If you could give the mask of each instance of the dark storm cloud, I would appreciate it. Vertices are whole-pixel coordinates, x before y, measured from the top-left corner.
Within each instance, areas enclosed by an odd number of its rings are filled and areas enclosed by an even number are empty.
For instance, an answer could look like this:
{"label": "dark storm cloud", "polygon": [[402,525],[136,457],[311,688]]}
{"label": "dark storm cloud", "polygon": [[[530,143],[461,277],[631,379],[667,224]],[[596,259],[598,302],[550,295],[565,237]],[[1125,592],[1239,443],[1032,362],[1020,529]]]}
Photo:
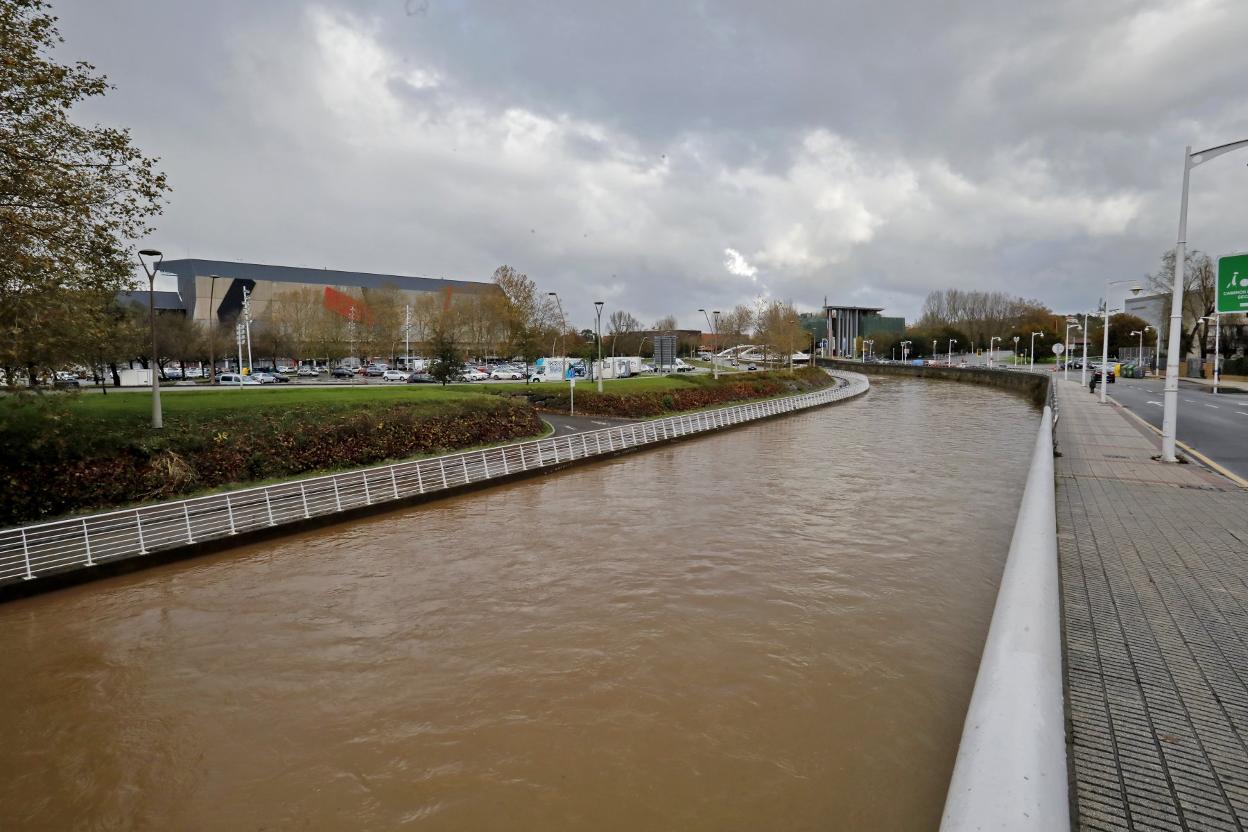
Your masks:
{"label": "dark storm cloud", "polygon": [[[765,294],[815,306],[824,296],[882,303],[913,316],[928,289],[956,285],[1007,290],[1073,309],[1096,301],[1098,280],[1149,270],[1173,238],[1181,148],[1248,137],[1248,109],[1243,92],[1248,5],[1237,2],[968,2],[478,3],[435,0],[299,3],[60,2],[66,56],[87,57],[108,73],[119,89],[86,113],[132,127],[143,149],[161,157],[176,189],[159,234],[166,248],[200,255],[479,278],[503,261],[518,266],[568,297],[600,295],[648,320],[672,311],[693,325],[698,306],[728,306]],[[1193,245],[1215,251],[1248,247],[1239,198],[1248,173],[1230,158],[1197,173],[1193,194]]]}

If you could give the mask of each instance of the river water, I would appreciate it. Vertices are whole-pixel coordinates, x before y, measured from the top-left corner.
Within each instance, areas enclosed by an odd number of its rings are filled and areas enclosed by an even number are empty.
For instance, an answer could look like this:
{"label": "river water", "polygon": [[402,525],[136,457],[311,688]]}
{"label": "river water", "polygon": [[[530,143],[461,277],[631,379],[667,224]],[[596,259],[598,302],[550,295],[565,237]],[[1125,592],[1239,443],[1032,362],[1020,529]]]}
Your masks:
{"label": "river water", "polygon": [[1,605],[0,648],[6,671],[0,693],[0,829],[270,829],[591,830],[932,829],[938,821],[1039,418],[1025,401],[1000,392],[955,383],[879,378],[866,398],[527,481]]}

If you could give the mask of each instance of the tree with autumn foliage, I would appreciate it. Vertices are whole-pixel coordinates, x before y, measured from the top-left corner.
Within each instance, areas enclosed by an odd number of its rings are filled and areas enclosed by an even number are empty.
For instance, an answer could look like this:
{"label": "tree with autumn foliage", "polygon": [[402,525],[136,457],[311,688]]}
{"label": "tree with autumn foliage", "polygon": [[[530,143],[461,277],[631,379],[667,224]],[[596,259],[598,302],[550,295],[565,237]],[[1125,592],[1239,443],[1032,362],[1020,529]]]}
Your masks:
{"label": "tree with autumn foliage", "polygon": [[0,0],[0,366],[10,384],[18,374],[33,380],[81,355],[80,333],[105,329],[115,318],[115,294],[129,287],[134,272],[134,242],[151,233],[150,218],[159,214],[167,183],[154,161],[132,145],[129,130],[97,125],[85,127],[71,119],[71,109],[82,100],[105,95],[111,85],[88,62],[58,63],[51,54],[62,41],[47,3],[42,0]]}

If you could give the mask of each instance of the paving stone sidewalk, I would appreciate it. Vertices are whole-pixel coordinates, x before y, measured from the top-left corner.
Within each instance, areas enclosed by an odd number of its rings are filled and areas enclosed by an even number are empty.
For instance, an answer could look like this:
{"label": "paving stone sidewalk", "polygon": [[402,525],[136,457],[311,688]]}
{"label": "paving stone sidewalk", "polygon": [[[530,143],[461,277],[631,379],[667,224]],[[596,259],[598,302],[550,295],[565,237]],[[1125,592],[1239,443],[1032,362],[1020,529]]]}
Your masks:
{"label": "paving stone sidewalk", "polygon": [[1195,465],[1165,465],[1151,459],[1160,452],[1158,439],[1112,403],[1104,405],[1077,384],[1059,381],[1056,476],[1057,515],[1064,618],[1065,663],[1075,818],[1080,830],[1242,830],[1248,826],[1248,492]]}

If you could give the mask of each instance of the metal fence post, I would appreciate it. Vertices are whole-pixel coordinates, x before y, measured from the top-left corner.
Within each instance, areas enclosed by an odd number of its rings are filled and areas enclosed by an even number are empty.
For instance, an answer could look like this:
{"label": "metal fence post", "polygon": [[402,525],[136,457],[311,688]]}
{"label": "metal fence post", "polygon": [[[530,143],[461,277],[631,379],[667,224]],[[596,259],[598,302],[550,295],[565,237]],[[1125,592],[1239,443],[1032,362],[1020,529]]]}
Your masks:
{"label": "metal fence post", "polygon": [[527,471],[527,461],[525,455],[525,447],[527,443],[520,445],[520,451],[522,466],[522,471]]}
{"label": "metal fence post", "polygon": [[342,511],[342,505],[336,475],[330,477],[335,497],[337,511]]}
{"label": "metal fence post", "polygon": [[503,470],[504,476],[509,475],[509,468],[507,460],[507,451],[506,446],[500,449],[501,453],[501,457],[503,465]]}
{"label": "metal fence post", "polygon": [[265,500],[269,526],[275,526],[276,524],[274,519],[269,491],[267,487],[263,489]]}
{"label": "metal fence post", "polygon": [[229,494],[226,494],[227,511],[229,520],[230,529],[229,534],[234,536],[236,533],[236,528],[234,516],[232,508],[232,503]]}
{"label": "metal fence post", "polygon": [[466,456],[461,454],[461,464],[463,472],[465,485],[470,482],[470,478],[468,469],[466,463]]}
{"label": "metal fence post", "polygon": [[448,483],[445,468],[444,460],[439,456],[439,467],[441,475],[442,487],[444,489],[448,488]]}
{"label": "metal fence post", "polygon": [[300,493],[305,520],[311,517],[307,501],[305,483],[300,480]]}
{"label": "metal fence post", "polygon": [[187,541],[188,544],[194,543],[193,532],[189,512],[189,505],[187,502],[183,502],[185,529],[186,529]]}
{"label": "metal fence post", "polygon": [[135,513],[136,526],[139,545],[138,554],[148,554],[145,545],[140,512],[136,508]]}
{"label": "metal fence post", "polygon": [[399,497],[399,492],[395,470],[395,466],[391,465],[389,469],[392,486],[393,497],[396,501]]}
{"label": "metal fence post", "polygon": [[85,547],[86,563],[87,566],[93,566],[94,564],[92,557],[89,536],[89,531],[85,517],[82,521],[82,528]]}
{"label": "metal fence post", "polygon": [[361,474],[366,501],[366,505],[371,505],[371,497],[368,485],[367,476],[367,471],[362,471]]}
{"label": "metal fence post", "polygon": [[28,580],[33,579],[33,575],[30,562],[27,534],[25,529],[21,529],[21,534],[25,572],[24,580]]}
{"label": "metal fence post", "polygon": [[418,493],[423,494],[425,490],[423,483],[423,477],[421,473],[421,463],[417,462],[415,466],[418,482]]}

